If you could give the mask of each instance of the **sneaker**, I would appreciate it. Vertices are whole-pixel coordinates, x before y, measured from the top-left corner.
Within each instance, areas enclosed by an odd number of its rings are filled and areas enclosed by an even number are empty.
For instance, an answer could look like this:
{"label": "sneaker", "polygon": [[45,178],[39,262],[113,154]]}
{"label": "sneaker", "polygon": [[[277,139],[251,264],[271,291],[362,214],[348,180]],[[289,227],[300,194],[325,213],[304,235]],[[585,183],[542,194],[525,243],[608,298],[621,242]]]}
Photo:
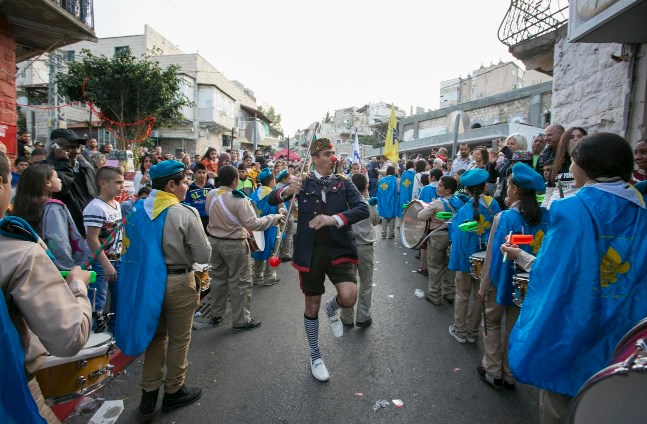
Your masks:
{"label": "sneaker", "polygon": [[149,392],[142,390],[142,396],[141,401],[139,407],[139,418],[141,422],[150,422],[153,418],[155,414],[156,405],[158,397],[159,389]]}
{"label": "sneaker", "polygon": [[476,343],[477,339],[477,336],[468,336],[466,340],[467,340],[468,343]]}
{"label": "sneaker", "polygon": [[499,390],[504,388],[504,381],[501,379],[492,377],[489,373],[487,373],[483,367],[479,366],[478,368],[477,366],[477,372],[480,378],[484,381],[491,385],[494,389]]}
{"label": "sneaker", "polygon": [[[341,308],[336,311],[332,317],[328,317],[329,319],[330,327],[332,332],[335,337],[341,337],[343,334],[343,325],[340,318],[341,312]],[[332,299],[325,302],[326,311],[328,308],[328,304]]]}
{"label": "sneaker", "polygon": [[425,297],[426,300],[430,303],[436,306],[440,306],[441,305],[441,301],[440,300],[436,300],[431,297],[431,295],[427,294]]}
{"label": "sneaker", "polygon": [[382,234],[382,239],[386,239],[386,234]]}
{"label": "sneaker", "polygon": [[329,380],[329,373],[322,359],[318,359],[314,361],[310,361],[311,371],[312,374],[318,381],[325,382]]}
{"label": "sneaker", "polygon": [[270,287],[274,284],[272,282],[268,281],[264,283],[263,286],[266,287]]}
{"label": "sneaker", "polygon": [[212,317],[211,320],[211,325],[214,326],[219,326],[221,325],[223,321],[223,317]]}
{"label": "sneaker", "polygon": [[253,281],[253,286],[259,286],[263,285],[263,280],[259,280],[257,281]]}
{"label": "sneaker", "polygon": [[167,412],[189,405],[200,399],[202,392],[202,388],[192,387],[188,387],[184,385],[175,393],[171,394],[165,393],[163,398],[162,411]]}
{"label": "sneaker", "polygon": [[246,324],[242,326],[237,327],[233,327],[234,330],[252,330],[257,328],[261,326],[262,322],[261,321],[257,321],[253,319],[249,319],[251,320]]}
{"label": "sneaker", "polygon": [[356,322],[356,326],[360,328],[364,328],[369,327],[372,323],[372,318],[370,317],[363,321],[358,321]]}
{"label": "sneaker", "polygon": [[280,261],[283,262],[288,262],[292,261],[292,257],[280,257]]}
{"label": "sneaker", "polygon": [[516,390],[516,386],[515,383],[512,383],[505,380],[503,380],[503,388],[506,390],[512,391]]}
{"label": "sneaker", "polygon": [[342,322],[343,326],[349,328],[354,328],[355,324],[353,323],[346,323]]}
{"label": "sneaker", "polygon": [[444,297],[443,295],[444,300],[450,305],[454,303],[454,298],[453,296],[445,295]]}
{"label": "sneaker", "polygon": [[462,337],[456,333],[454,324],[453,324],[449,326],[449,334],[456,339],[459,343],[463,344],[467,342],[466,338]]}

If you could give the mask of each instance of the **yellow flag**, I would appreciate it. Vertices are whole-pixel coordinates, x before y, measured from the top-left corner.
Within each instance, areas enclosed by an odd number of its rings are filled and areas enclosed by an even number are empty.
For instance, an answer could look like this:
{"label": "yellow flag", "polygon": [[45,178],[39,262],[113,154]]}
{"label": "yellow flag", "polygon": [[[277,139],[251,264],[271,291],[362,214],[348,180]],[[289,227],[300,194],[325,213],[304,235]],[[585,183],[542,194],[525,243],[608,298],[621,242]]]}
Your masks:
{"label": "yellow flag", "polygon": [[384,151],[384,155],[390,160],[395,163],[399,160],[399,152],[397,138],[398,138],[397,125],[397,120],[396,118],[393,104],[392,103],[391,113],[386,136]]}

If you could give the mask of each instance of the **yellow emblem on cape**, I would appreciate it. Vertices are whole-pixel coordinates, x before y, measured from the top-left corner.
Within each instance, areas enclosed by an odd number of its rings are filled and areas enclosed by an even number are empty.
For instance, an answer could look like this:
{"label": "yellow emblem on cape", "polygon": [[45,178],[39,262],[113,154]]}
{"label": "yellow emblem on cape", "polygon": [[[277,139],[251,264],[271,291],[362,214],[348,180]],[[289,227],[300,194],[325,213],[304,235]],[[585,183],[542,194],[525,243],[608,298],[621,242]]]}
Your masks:
{"label": "yellow emblem on cape", "polygon": [[256,211],[258,217],[262,217],[262,210],[257,208]]}
{"label": "yellow emblem on cape", "polygon": [[383,191],[387,189],[388,188],[388,184],[384,182],[380,185],[380,186]]}
{"label": "yellow emblem on cape", "polygon": [[492,226],[490,222],[485,220],[484,216],[481,213],[479,216],[478,227],[476,231],[476,235],[481,235],[485,233],[486,229],[488,229]]}
{"label": "yellow emblem on cape", "polygon": [[123,235],[122,242],[122,249],[121,253],[124,254],[125,254],[128,249],[130,245],[130,241],[125,232],[125,230]]}
{"label": "yellow emblem on cape", "polygon": [[622,259],[617,251],[610,246],[600,264],[600,287],[607,287],[611,284],[618,282],[618,274],[626,274],[630,268],[630,264],[628,261],[622,262]]}
{"label": "yellow emblem on cape", "polygon": [[545,235],[544,231],[540,229],[536,233],[533,238],[533,242],[530,245],[532,249],[532,253],[536,256],[540,248],[543,241],[543,239]]}
{"label": "yellow emblem on cape", "polygon": [[406,179],[402,182],[402,185],[406,188],[407,188],[412,184],[411,181],[412,180]]}

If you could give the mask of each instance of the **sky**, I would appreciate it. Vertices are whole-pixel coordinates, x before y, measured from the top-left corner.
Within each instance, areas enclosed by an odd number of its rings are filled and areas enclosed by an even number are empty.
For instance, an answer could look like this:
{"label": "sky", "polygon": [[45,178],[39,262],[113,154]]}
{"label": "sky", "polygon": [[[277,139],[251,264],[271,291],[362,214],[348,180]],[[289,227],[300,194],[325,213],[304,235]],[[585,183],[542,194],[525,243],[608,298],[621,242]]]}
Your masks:
{"label": "sky", "polygon": [[409,113],[411,106],[438,109],[440,81],[466,75],[481,66],[514,59],[497,37],[498,28],[510,4],[510,0],[455,0],[448,2],[417,0],[382,1],[346,0],[275,0],[271,2],[255,0],[220,2],[204,0],[94,0],[96,35],[102,37],[143,34],[146,23],[187,53],[199,53],[230,80],[238,80],[255,93],[257,104],[272,105],[282,116],[282,125],[286,136],[322,119],[328,111],[382,101],[394,104]]}

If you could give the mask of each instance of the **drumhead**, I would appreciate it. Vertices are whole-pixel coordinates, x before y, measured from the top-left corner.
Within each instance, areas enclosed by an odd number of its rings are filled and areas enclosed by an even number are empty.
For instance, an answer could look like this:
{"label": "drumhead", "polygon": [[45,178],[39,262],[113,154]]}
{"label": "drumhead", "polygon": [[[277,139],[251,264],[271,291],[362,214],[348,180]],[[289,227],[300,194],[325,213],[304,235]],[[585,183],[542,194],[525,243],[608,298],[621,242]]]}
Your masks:
{"label": "drumhead", "polygon": [[83,349],[87,349],[93,347],[104,345],[111,341],[112,337],[112,333],[91,333],[89,338],[85,345],[84,345]]}
{"label": "drumhead", "polygon": [[261,252],[265,249],[265,243],[264,232],[262,231],[253,231],[254,240]]}
{"label": "drumhead", "polygon": [[529,280],[529,273],[523,272],[521,272],[514,275],[513,276],[513,281],[523,281],[527,283]]}
{"label": "drumhead", "polygon": [[424,237],[426,222],[418,219],[418,213],[428,204],[418,200],[412,200],[403,213],[400,231],[401,240],[403,245],[408,248],[413,248]]}
{"label": "drumhead", "polygon": [[486,251],[482,251],[474,253],[470,256],[470,260],[474,259],[475,260],[479,260],[482,262],[484,262],[486,255]]}
{"label": "drumhead", "polygon": [[624,375],[612,373],[622,364],[615,364],[601,371],[587,381],[571,404],[568,413],[567,422],[575,424],[606,423],[624,422],[633,423],[645,422],[645,389],[647,385],[647,374],[636,371],[630,371]]}

